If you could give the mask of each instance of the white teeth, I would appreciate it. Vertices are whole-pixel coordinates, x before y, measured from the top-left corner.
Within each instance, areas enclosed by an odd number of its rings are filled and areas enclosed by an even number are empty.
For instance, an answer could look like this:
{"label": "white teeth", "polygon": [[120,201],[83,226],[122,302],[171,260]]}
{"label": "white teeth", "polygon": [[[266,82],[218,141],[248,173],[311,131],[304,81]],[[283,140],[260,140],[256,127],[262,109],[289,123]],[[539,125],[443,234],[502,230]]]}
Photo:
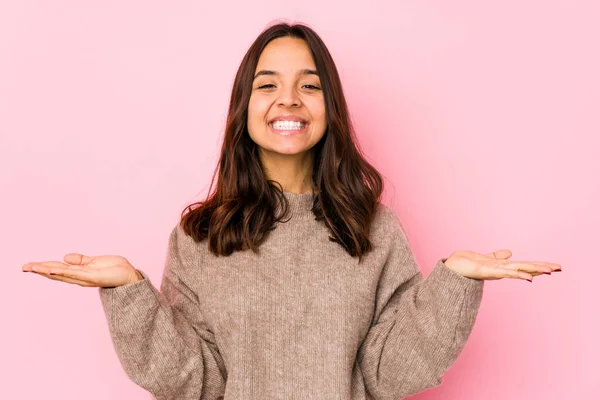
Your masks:
{"label": "white teeth", "polygon": [[305,125],[304,123],[293,121],[276,121],[272,122],[272,124],[273,129],[282,130],[295,130],[302,129]]}

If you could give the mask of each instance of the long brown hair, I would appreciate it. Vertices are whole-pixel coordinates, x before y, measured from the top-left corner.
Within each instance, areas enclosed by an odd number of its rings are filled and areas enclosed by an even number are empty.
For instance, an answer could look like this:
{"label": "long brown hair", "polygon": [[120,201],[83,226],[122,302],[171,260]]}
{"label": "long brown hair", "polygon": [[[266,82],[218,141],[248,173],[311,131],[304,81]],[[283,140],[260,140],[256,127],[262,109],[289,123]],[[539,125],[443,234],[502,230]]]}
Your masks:
{"label": "long brown hair", "polygon": [[[209,250],[214,254],[227,256],[236,251],[251,249],[255,254],[275,224],[287,214],[289,205],[278,183],[267,179],[259,160],[258,147],[250,137],[247,128],[248,105],[251,94],[254,74],[260,55],[267,44],[274,39],[282,37],[291,37],[303,39],[310,49],[321,83],[325,102],[327,129],[323,137],[310,151],[314,151],[312,182],[314,197],[312,211],[317,221],[323,221],[331,232],[329,240],[340,244],[352,257],[358,256],[360,262],[362,255],[373,248],[369,238],[370,226],[383,190],[382,178],[375,168],[364,159],[357,145],[341,83],[335,63],[321,38],[308,25],[279,23],[266,29],[258,36],[245,55],[238,69],[232,90],[220,159],[214,172],[206,201],[193,203],[183,210],[180,223],[184,231],[198,242],[208,237]],[[279,203],[284,213],[275,216],[276,207]],[[210,194],[217,173],[218,177],[215,193]]]}

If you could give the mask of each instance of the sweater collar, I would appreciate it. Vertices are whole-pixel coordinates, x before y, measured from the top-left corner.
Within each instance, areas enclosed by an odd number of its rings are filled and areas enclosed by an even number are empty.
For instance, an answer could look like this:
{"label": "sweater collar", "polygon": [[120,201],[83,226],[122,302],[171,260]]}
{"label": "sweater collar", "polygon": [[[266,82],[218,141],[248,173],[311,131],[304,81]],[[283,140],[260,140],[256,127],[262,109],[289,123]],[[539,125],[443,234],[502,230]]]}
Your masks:
{"label": "sweater collar", "polygon": [[313,199],[313,192],[298,194],[284,191],[283,193],[288,202],[289,206],[289,212],[293,218],[300,218],[305,219],[313,217],[315,215],[312,213]]}

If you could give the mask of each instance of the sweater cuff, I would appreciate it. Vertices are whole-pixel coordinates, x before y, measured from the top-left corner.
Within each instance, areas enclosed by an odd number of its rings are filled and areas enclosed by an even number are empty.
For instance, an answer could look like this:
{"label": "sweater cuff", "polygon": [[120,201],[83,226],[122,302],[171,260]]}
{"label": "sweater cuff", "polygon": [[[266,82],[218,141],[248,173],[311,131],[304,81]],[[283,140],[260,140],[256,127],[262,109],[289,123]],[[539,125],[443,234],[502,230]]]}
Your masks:
{"label": "sweater cuff", "polygon": [[[119,308],[139,307],[140,303],[140,299],[154,299],[156,294],[156,290],[152,284],[148,276],[145,272],[138,270],[144,279],[138,281],[115,287],[99,287],[99,293],[102,304],[106,311],[111,311],[113,305],[118,304]],[[150,300],[146,303],[153,303]]]}
{"label": "sweater cuff", "polygon": [[484,284],[484,280],[473,279],[464,276],[450,269],[444,262],[447,259],[439,259],[427,279],[428,282],[432,283],[451,296],[451,298],[465,296],[469,297],[474,296],[480,296],[482,292]]}

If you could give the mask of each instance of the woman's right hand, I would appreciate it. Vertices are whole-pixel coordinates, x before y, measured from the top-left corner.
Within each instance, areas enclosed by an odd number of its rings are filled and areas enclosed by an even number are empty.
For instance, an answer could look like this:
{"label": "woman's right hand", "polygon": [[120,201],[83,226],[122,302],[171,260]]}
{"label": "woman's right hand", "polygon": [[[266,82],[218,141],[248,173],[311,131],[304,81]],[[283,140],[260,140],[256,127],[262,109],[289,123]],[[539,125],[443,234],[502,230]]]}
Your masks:
{"label": "woman's right hand", "polygon": [[92,257],[76,253],[69,253],[64,256],[64,262],[53,261],[28,263],[22,266],[23,272],[32,272],[43,276],[49,279],[89,287],[115,287],[124,285],[141,280],[143,277],[124,257],[113,255],[109,255]]}

